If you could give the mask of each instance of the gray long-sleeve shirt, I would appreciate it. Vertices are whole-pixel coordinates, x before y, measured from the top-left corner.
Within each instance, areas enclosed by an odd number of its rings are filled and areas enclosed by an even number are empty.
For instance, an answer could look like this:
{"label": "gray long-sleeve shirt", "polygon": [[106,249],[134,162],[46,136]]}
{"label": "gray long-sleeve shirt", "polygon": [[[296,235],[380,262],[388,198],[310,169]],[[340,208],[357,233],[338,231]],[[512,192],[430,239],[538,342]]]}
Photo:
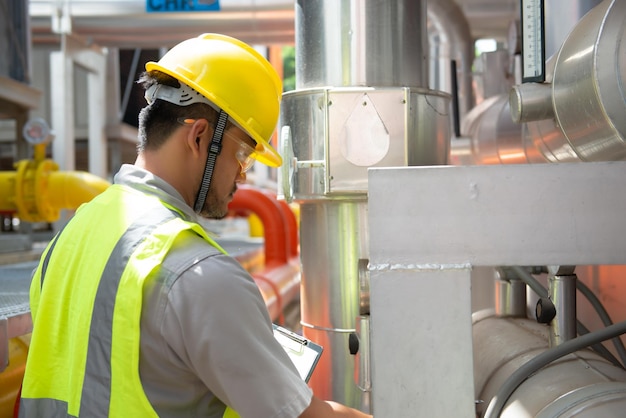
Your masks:
{"label": "gray long-sleeve shirt", "polygon": [[[222,417],[226,403],[237,411],[242,418],[295,418],[311,403],[312,391],[301,378],[286,353],[274,338],[270,319],[263,299],[253,279],[232,257],[224,255],[200,237],[192,233],[184,233],[178,238],[156,276],[145,283],[141,319],[140,374],[142,383],[148,398],[160,417]],[[126,185],[156,196],[183,212],[189,221],[197,221],[197,216],[173,187],[149,172],[126,164],[115,177],[115,183]]]}

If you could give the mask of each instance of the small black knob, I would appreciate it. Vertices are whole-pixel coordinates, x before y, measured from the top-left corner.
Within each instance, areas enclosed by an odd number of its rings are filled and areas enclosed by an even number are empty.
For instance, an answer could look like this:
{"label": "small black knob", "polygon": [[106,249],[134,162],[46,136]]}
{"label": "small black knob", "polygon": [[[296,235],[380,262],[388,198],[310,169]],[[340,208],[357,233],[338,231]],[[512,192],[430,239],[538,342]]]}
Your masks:
{"label": "small black knob", "polygon": [[539,323],[548,324],[553,320],[556,315],[556,309],[554,305],[549,298],[540,298],[537,303],[535,311],[536,319]]}
{"label": "small black knob", "polygon": [[360,344],[358,335],[353,332],[349,334],[348,344],[349,346],[349,351],[351,355],[355,355],[358,353],[359,349],[359,344]]}

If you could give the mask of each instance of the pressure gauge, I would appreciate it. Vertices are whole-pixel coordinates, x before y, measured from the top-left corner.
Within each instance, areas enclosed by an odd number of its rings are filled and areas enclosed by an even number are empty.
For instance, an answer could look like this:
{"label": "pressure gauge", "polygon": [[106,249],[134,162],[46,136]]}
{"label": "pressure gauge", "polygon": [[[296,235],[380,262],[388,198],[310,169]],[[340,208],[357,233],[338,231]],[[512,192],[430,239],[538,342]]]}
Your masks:
{"label": "pressure gauge", "polygon": [[50,128],[45,120],[41,118],[33,118],[26,123],[23,128],[23,134],[26,141],[33,145],[36,145],[44,143],[50,143],[54,137]]}
{"label": "pressure gauge", "polygon": [[545,39],[544,6],[544,0],[521,0],[521,7],[522,58],[522,82],[545,82]]}

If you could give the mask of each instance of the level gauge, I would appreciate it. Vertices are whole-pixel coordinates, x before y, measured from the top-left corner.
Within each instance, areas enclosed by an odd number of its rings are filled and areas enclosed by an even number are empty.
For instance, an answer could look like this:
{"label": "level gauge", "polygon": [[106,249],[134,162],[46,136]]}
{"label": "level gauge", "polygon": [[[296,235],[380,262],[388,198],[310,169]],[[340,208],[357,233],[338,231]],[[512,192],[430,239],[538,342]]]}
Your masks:
{"label": "level gauge", "polygon": [[545,39],[544,6],[544,0],[521,0],[521,23],[522,45],[522,82],[545,82]]}

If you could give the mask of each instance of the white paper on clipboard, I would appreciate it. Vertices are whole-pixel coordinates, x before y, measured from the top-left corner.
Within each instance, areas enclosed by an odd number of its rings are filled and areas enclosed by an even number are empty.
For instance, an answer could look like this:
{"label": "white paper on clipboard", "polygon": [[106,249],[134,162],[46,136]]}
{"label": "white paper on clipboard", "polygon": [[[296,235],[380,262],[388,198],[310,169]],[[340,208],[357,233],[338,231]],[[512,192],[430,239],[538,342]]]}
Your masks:
{"label": "white paper on clipboard", "polygon": [[321,346],[291,331],[277,325],[273,323],[274,331],[274,335],[276,339],[283,347],[296,367],[302,379],[308,382],[312,374],[314,369],[318,362],[323,350]]}

